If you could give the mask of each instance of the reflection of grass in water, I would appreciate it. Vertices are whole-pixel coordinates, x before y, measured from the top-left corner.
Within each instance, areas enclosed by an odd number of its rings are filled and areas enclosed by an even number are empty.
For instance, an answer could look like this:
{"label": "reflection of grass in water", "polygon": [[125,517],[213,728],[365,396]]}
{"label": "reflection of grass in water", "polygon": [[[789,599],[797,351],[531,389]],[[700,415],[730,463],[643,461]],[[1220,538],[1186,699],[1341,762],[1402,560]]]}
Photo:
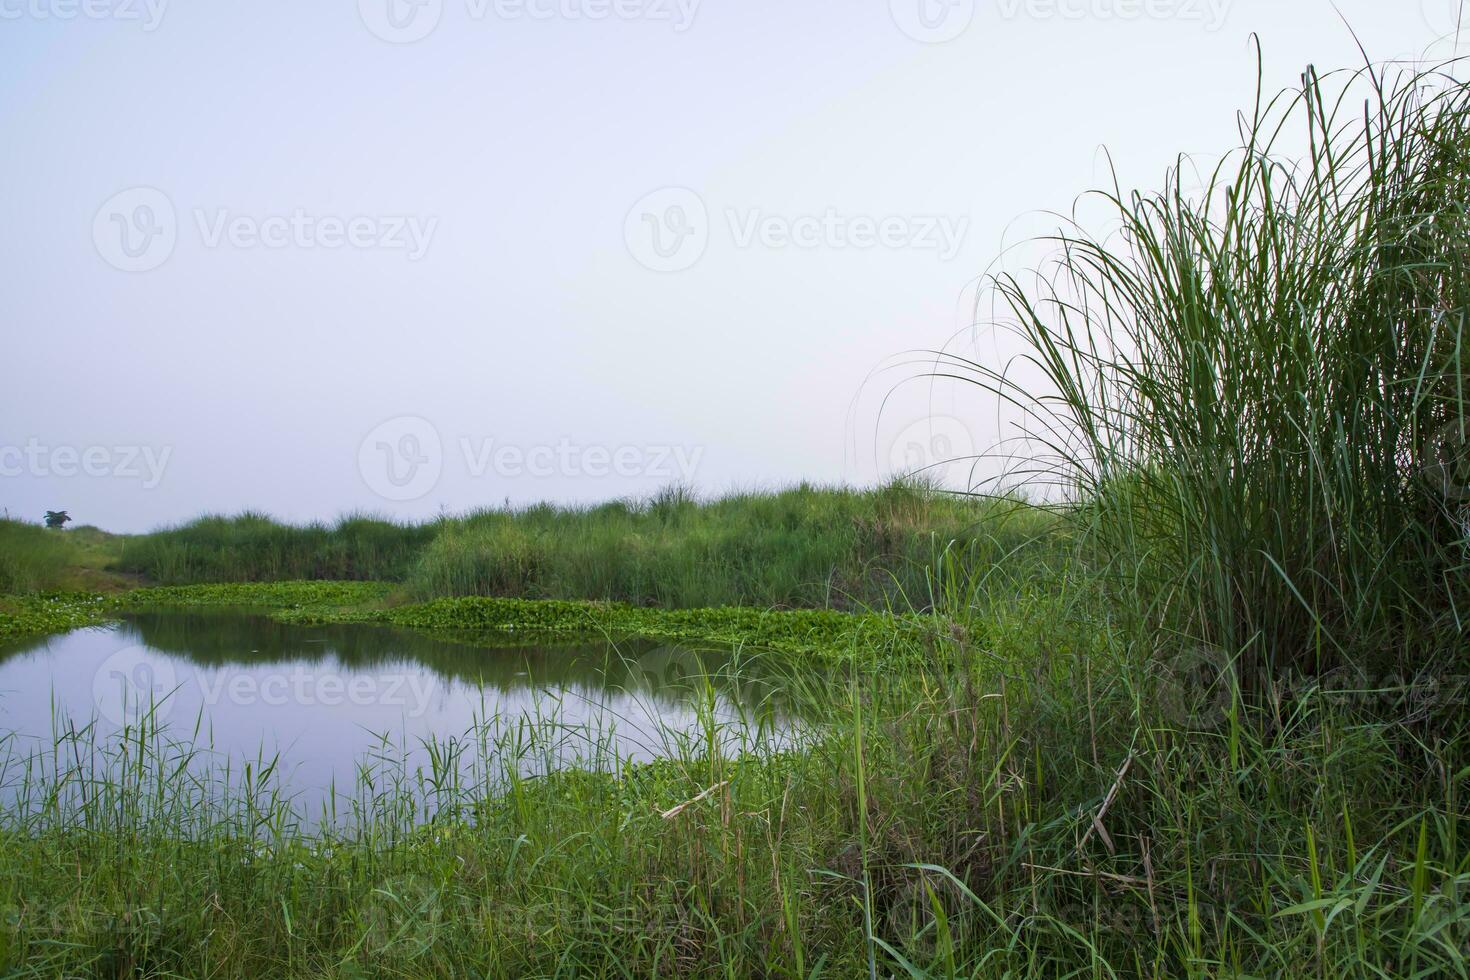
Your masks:
{"label": "reflection of grass in water", "polygon": [[[506,636],[485,632],[426,631],[341,623],[305,627],[280,622],[263,615],[226,610],[181,609],[127,614],[120,642],[139,643],[202,666],[223,667],[331,659],[347,669],[365,671],[386,666],[412,669],[420,666],[441,677],[510,692],[530,685],[653,692],[667,700],[698,678],[710,678],[725,696],[737,697],[757,684],[762,676],[775,676],[783,669],[776,658],[762,657],[755,649],[744,654],[738,674],[730,668],[736,659],[732,650],[664,642],[641,637],[587,637],[576,643],[559,634]],[[776,690],[780,685],[768,680],[763,687]]]}

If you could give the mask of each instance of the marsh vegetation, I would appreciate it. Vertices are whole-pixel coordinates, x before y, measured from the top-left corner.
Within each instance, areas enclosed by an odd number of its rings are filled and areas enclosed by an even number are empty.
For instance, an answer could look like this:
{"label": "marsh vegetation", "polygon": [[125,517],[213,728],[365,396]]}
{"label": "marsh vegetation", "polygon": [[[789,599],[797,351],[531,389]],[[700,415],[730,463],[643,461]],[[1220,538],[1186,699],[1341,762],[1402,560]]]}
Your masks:
{"label": "marsh vegetation", "polygon": [[[941,352],[937,372],[985,388],[1029,418],[1030,465],[1055,489],[1048,504],[962,499],[911,486],[867,492],[804,489],[701,503],[678,495],[587,510],[487,513],[411,528],[354,518],[332,528],[286,528],[261,518],[213,519],[123,542],[118,566],[160,584],[174,604],[248,603],[296,625],[358,622],[494,636],[628,625],[692,633],[785,667],[780,692],[814,728],[808,743],[731,745],[710,711],[660,760],[633,764],[611,752],[591,766],[527,776],[494,738],[431,743],[467,754],[475,779],[449,778],[441,761],[356,786],[351,821],[308,830],[268,767],[241,780],[199,776],[193,739],[141,717],[115,737],[86,724],[59,731],[44,764],[0,772],[28,802],[0,818],[0,957],[14,975],[809,976],[1465,976],[1470,973],[1470,759],[1465,618],[1470,609],[1466,394],[1470,256],[1470,91],[1447,72],[1393,76],[1374,70],[1305,80],[1246,115],[1241,149],[1188,193],[1176,173],[1160,194],[1103,193],[1122,231],[1104,240],[1065,230],[1043,275],[994,281],[991,313],[1024,344],[1024,364],[996,366]],[[100,621],[154,593],[110,599],[10,598],[9,631]],[[532,749],[554,734],[530,723],[517,736]],[[384,582],[228,585],[293,578]]]}

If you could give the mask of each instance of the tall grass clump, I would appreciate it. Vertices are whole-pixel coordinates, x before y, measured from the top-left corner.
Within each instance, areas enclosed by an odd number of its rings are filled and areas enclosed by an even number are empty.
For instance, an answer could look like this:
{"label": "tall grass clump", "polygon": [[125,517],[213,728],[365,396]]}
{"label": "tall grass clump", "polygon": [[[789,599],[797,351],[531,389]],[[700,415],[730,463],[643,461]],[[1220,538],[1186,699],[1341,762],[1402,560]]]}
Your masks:
{"label": "tall grass clump", "polygon": [[304,579],[358,580],[402,580],[411,562],[435,534],[434,524],[412,525],[352,514],[331,525],[316,523],[303,526],[286,525],[262,514],[247,513],[232,517],[208,516],[174,527],[125,540],[117,567],[163,584],[223,583]]}
{"label": "tall grass clump", "polygon": [[1004,557],[1041,550],[1054,520],[1015,501],[998,503],[959,498],[910,480],[870,489],[802,485],[781,490],[740,492],[703,500],[686,488],[672,487],[647,498],[618,500],[594,506],[542,504],[481,510],[410,526],[356,515],[328,524],[290,525],[253,512],[231,517],[211,516],[119,541],[116,569],[161,585],[319,580],[377,580],[401,583],[415,599],[476,595],[539,599],[611,600],[671,608],[730,606],[841,608],[888,605],[899,596],[931,598],[938,566],[964,555],[971,566],[987,567]]}
{"label": "tall grass clump", "polygon": [[406,585],[417,598],[464,595],[609,600],[676,608],[728,606],[847,608],[889,605],[897,596],[927,596],[937,563],[948,553],[963,551],[978,565],[991,565],[1010,550],[1036,544],[1049,524],[1044,514],[1020,512],[1016,504],[992,504],[956,498],[923,486],[898,483],[873,490],[800,486],[776,492],[739,493],[701,502],[686,492],[668,492],[643,501],[620,501],[589,508],[540,506],[519,510],[482,511],[447,522],[410,571]]}
{"label": "tall grass clump", "polygon": [[42,591],[59,588],[66,580],[74,551],[65,532],[6,518],[0,520],[0,594]]}
{"label": "tall grass clump", "polygon": [[941,370],[987,386],[1028,418],[1026,436],[1077,506],[1068,508],[1135,605],[1172,635],[1219,653],[1255,682],[1290,671],[1312,674],[1345,665],[1371,670],[1421,668],[1461,648],[1470,589],[1470,480],[1467,305],[1470,297],[1470,90],[1446,70],[1390,76],[1372,67],[1353,73],[1305,74],[1301,87],[1262,101],[1242,120],[1242,145],[1188,194],[1183,163],[1160,193],[1100,193],[1122,231],[1102,239],[1071,225],[1054,237],[1055,255],[1032,282],[1004,274],[992,279],[1001,321],[1022,338],[1025,357],[1000,369],[947,355]]}

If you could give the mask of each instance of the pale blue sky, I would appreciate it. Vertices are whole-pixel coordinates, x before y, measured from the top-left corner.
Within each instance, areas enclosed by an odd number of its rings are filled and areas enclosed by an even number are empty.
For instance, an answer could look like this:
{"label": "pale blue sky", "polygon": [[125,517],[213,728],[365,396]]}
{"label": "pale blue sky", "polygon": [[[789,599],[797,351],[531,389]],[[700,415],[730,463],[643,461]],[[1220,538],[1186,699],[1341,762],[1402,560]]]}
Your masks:
{"label": "pale blue sky", "polygon": [[[0,508],[29,519],[62,507],[80,521],[124,531],[247,506],[299,520],[364,509],[406,517],[514,500],[601,500],[688,478],[704,489],[873,478],[889,465],[926,407],[920,397],[895,400],[874,444],[876,397],[853,400],[868,373],[896,353],[940,344],[968,321],[966,289],[1003,246],[1103,178],[1100,147],[1110,148],[1126,182],[1152,187],[1176,153],[1226,151],[1255,82],[1251,32],[1264,37],[1268,87],[1290,84],[1309,61],[1325,67],[1357,63],[1349,21],[1375,59],[1424,55],[1447,0],[1063,0],[980,0],[965,27],[966,0],[927,0],[944,43],[918,41],[910,0],[621,0],[604,20],[576,0],[544,0],[532,9],[480,0],[440,0],[433,31],[411,44],[383,40],[385,0],[239,3],[121,0],[0,0],[0,260],[7,272],[0,308],[5,337],[0,406]],[[664,272],[637,241],[645,196],[671,186],[696,194],[704,250]],[[174,212],[171,253],[141,255],[147,271],[121,271],[118,237],[140,213],[136,187],[159,192]],[[356,218],[359,246],[339,244]],[[1119,17],[1131,2],[1155,15]],[[864,237],[891,220],[886,241]]]}

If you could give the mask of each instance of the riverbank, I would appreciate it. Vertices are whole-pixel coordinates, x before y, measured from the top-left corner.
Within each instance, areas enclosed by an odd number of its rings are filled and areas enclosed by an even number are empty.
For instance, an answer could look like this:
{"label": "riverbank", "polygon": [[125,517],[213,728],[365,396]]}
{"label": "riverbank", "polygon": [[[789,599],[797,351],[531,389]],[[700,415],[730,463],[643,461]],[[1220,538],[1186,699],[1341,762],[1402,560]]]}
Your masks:
{"label": "riverbank", "polygon": [[703,499],[678,490],[590,507],[542,505],[512,509],[492,509],[415,524],[353,514],[330,524],[291,525],[257,514],[205,517],[145,534],[111,536],[90,527],[52,533],[13,521],[0,523],[0,563],[0,592],[79,590],[110,591],[144,585],[186,585],[304,580],[392,582],[414,601],[460,596],[607,601],[662,608],[721,607],[871,609],[922,598],[937,565],[949,559],[977,566],[1031,560],[1031,551],[1051,547],[1058,521],[1044,510],[1017,502],[959,498],[918,484],[899,483],[876,489],[805,486]]}
{"label": "riverbank", "polygon": [[[31,803],[7,807],[0,824],[0,962],[19,974],[549,976],[553,974],[863,976],[872,961],[889,974],[1049,976],[1080,971],[1118,976],[1454,974],[1470,934],[1462,783],[1470,756],[1454,725],[1454,692],[1436,704],[1410,685],[1386,694],[1308,684],[1291,691],[1286,715],[1202,688],[1151,660],[1111,619],[1096,580],[1061,577],[1044,590],[997,578],[982,629],[930,631],[899,665],[869,645],[837,675],[791,670],[782,696],[800,701],[818,736],[800,749],[725,750],[714,725],[653,765],[603,759],[595,768],[524,779],[510,762],[565,737],[557,727],[497,718],[440,740],[435,751],[487,776],[484,782],[450,779],[438,763],[417,771],[374,760],[333,824],[312,824],[280,790],[268,758],[248,774],[181,764],[210,756],[199,733],[142,722],[113,738],[92,726],[65,728],[25,766],[6,765],[1,784]],[[474,599],[392,606],[392,588],[368,582],[151,589],[107,599],[35,600],[45,615],[101,621],[130,607],[247,605],[293,622],[413,622],[456,634],[473,625],[510,634],[537,625],[563,629],[664,612],[581,603],[540,604]],[[817,623],[860,616],[746,611],[757,622]]]}

